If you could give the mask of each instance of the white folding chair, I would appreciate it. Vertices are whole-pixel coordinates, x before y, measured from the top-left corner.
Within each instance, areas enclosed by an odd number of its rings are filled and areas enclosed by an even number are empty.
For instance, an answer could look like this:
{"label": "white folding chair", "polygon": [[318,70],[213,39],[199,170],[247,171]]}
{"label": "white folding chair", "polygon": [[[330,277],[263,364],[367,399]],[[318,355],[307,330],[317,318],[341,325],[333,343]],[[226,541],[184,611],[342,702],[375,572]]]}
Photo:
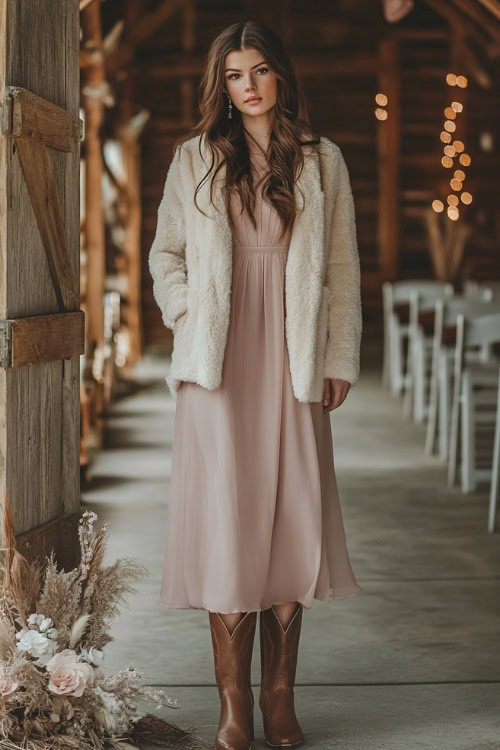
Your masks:
{"label": "white folding chair", "polygon": [[395,282],[385,282],[383,288],[384,332],[383,383],[389,387],[393,395],[400,395],[406,386],[408,371],[404,364],[404,347],[408,338],[409,328],[408,321],[398,308],[406,308],[406,315],[409,316],[409,306],[411,293],[431,294],[439,289],[439,295],[454,293],[451,285],[441,281],[416,279],[414,280],[403,280]]}
{"label": "white folding chair", "polygon": [[[450,398],[453,368],[452,364],[454,352],[457,315],[462,314],[466,320],[476,318],[487,314],[500,313],[500,303],[483,301],[480,297],[476,298],[457,295],[449,299],[437,300],[435,304],[435,315],[428,416],[425,449],[427,455],[433,454],[438,434],[438,456],[443,461],[447,461],[448,455],[450,420]],[[478,351],[474,350],[464,351],[465,361],[485,361],[482,348]]]}
{"label": "white folding chair", "polygon": [[492,301],[500,298],[500,281],[483,282],[479,282],[475,280],[468,280],[464,282],[463,291],[464,296],[468,298],[478,298],[487,301]]}
{"label": "white folding chair", "polygon": [[477,429],[483,439],[485,428],[494,426],[496,414],[498,359],[494,363],[474,362],[465,363],[464,352],[474,347],[490,346],[500,343],[500,313],[495,313],[468,320],[461,313],[457,317],[457,328],[454,367],[453,399],[452,404],[448,474],[448,483],[451,485],[455,483],[458,460],[459,426],[461,420],[461,486],[464,493],[475,490],[479,481],[490,481],[492,476],[491,463],[486,467],[480,467],[476,453]]}
{"label": "white folding chair", "polygon": [[500,368],[499,366],[497,394],[497,402],[495,432],[492,466],[492,474],[490,492],[489,512],[488,523],[488,531],[492,533],[495,532],[497,507],[499,488],[500,466]]}
{"label": "white folding chair", "polygon": [[410,294],[409,308],[407,375],[404,386],[404,412],[418,423],[422,423],[427,418],[429,399],[429,390],[431,378],[431,369],[435,304],[437,300],[451,298],[454,288],[448,284],[443,286],[425,290],[413,290]]}

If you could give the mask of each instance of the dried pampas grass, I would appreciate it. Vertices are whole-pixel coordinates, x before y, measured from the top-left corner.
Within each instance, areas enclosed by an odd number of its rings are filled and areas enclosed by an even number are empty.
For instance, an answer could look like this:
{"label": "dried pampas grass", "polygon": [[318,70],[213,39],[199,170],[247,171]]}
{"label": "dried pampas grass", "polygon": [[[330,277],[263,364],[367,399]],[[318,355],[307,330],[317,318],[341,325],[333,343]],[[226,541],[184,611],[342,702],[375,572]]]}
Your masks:
{"label": "dried pampas grass", "polygon": [[10,505],[6,496],[3,521],[5,545],[0,566],[0,748],[34,750],[102,750],[109,745],[117,750],[132,750],[144,744],[195,750],[211,747],[194,734],[150,713],[143,714],[138,706],[142,700],[160,706],[175,707],[177,702],[160,690],[144,685],[142,672],[131,666],[111,676],[99,668],[104,657],[102,648],[113,639],[110,626],[127,596],[135,591],[134,584],[149,575],[147,569],[132,558],[122,558],[107,566],[102,565],[110,530],[106,523],[98,532],[94,531],[95,513],[86,510],[80,519],[79,534],[81,557],[79,567],[67,572],[58,570],[53,552],[44,562],[28,562],[16,547],[16,537]]}

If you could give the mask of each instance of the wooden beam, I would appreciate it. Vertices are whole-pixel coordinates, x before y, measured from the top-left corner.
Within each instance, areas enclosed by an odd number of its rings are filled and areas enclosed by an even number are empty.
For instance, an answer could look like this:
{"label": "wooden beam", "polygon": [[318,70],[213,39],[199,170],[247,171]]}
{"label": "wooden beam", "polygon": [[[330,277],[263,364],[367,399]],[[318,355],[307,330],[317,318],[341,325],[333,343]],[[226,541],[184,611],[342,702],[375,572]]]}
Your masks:
{"label": "wooden beam", "polygon": [[475,24],[471,22],[470,18],[464,17],[463,13],[456,7],[445,0],[424,0],[437,13],[446,19],[451,25],[455,24],[463,27],[467,34],[487,50],[491,55],[491,50],[489,50],[489,39],[482,28],[478,28]]}
{"label": "wooden beam", "polygon": [[21,165],[31,202],[42,239],[60,312],[78,309],[80,297],[79,280],[73,273],[60,202],[50,160],[44,143],[40,140],[28,140],[20,136],[16,142]]}
{"label": "wooden beam", "polygon": [[78,532],[80,516],[79,512],[58,517],[30,531],[21,534],[16,537],[16,546],[19,552],[30,562],[38,561],[43,562],[53,549],[58,569],[68,571],[78,566],[80,561],[80,546],[78,542]]}
{"label": "wooden beam", "polygon": [[500,4],[499,0],[479,0],[480,3],[485,7],[494,15],[500,20]]}
{"label": "wooden beam", "polygon": [[388,99],[387,109],[389,117],[384,121],[375,121],[378,132],[378,169],[379,181],[378,204],[378,250],[380,271],[383,281],[393,281],[398,277],[399,269],[400,222],[399,188],[401,123],[400,108],[400,75],[399,40],[391,36],[381,39],[379,46],[379,69],[378,88],[380,93],[384,93]]}
{"label": "wooden beam", "polygon": [[484,11],[481,6],[478,5],[476,0],[453,0],[454,4],[459,7],[462,11],[489,35],[497,41],[500,39],[500,25],[496,23],[494,19],[491,18],[491,14]]}
{"label": "wooden beam", "polygon": [[[339,58],[338,53],[318,52],[304,53],[291,51],[290,56],[298,72],[301,77],[314,76],[329,77],[340,75],[351,77],[371,75],[377,76],[378,62],[375,55],[367,53],[361,53],[348,57]],[[199,77],[206,65],[206,54],[191,51],[190,53],[162,53],[161,58],[143,59],[133,67],[138,74],[149,78],[153,77],[159,80],[174,79],[185,76]],[[442,74],[439,70],[435,75]]]}
{"label": "wooden beam", "polygon": [[[85,116],[85,207],[84,248],[87,255],[85,308],[87,312],[88,355],[92,360],[95,349],[104,345],[104,302],[105,280],[105,231],[102,204],[102,177],[103,171],[101,137],[101,129],[104,113],[103,99],[91,97],[90,92],[94,89],[102,87],[105,82],[104,64],[102,62],[82,71],[82,99]],[[83,33],[84,46],[94,49],[102,49],[101,11],[99,3],[94,3],[81,14],[81,25]]]}
{"label": "wooden beam", "polygon": [[129,63],[133,57],[136,48],[145,41],[162,25],[171,18],[178,9],[183,6],[183,0],[163,0],[154,10],[142,15],[132,32],[121,46],[107,58],[106,67],[110,72],[115,72]]}
{"label": "wooden beam", "polygon": [[79,147],[79,141],[82,121],[73,117],[71,113],[22,87],[6,86],[3,104],[4,112],[2,120],[2,133],[15,135],[16,137],[29,139],[37,138],[43,141],[46,146],[60,151],[69,152]]}
{"label": "wooden beam", "polygon": [[68,313],[43,315],[0,321],[0,367],[7,368],[16,368],[31,364],[37,364],[56,361],[84,353],[85,347],[84,312],[80,310]]}

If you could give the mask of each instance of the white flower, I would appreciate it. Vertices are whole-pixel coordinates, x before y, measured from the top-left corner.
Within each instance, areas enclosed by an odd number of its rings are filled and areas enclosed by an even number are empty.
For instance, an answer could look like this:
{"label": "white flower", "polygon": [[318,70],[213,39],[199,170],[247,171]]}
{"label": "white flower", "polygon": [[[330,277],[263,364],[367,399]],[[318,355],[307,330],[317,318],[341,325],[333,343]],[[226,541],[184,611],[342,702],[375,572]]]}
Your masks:
{"label": "white flower", "polygon": [[87,650],[82,648],[81,657],[82,659],[91,663],[99,667],[103,663],[104,656],[103,652],[93,647]]}
{"label": "white flower", "polygon": [[34,625],[39,626],[41,622],[45,619],[44,615],[35,613],[29,615],[27,621],[29,625]]}
{"label": "white flower", "polygon": [[52,627],[53,623],[52,619],[50,618],[43,618],[39,625],[39,630],[43,632],[44,631],[46,631]]}
{"label": "white flower", "polygon": [[43,634],[35,630],[24,630],[16,633],[16,639],[18,640],[17,647],[18,649],[23,650],[34,656],[39,657],[46,653],[50,648],[52,642]]}

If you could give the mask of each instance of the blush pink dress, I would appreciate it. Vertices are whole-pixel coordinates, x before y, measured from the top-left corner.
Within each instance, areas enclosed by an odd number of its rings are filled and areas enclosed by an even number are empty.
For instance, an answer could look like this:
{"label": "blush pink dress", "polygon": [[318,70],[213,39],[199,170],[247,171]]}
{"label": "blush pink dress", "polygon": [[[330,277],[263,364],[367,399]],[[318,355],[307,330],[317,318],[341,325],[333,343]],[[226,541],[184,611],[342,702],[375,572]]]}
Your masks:
{"label": "blush pink dress", "polygon": [[195,383],[182,381],[177,394],[163,580],[158,603],[166,607],[215,611],[223,613],[258,611],[279,603],[297,601],[310,610],[314,598],[325,601],[353,597],[363,589],[356,583],[349,559],[334,468],[330,413],[323,413],[322,403],[301,403],[293,395],[285,335],[285,268],[291,229],[280,239],[280,218],[273,206],[261,197],[266,165],[265,155],[249,141],[256,186],[256,230],[235,196],[230,209],[235,222],[231,314],[220,388],[212,392]]}

